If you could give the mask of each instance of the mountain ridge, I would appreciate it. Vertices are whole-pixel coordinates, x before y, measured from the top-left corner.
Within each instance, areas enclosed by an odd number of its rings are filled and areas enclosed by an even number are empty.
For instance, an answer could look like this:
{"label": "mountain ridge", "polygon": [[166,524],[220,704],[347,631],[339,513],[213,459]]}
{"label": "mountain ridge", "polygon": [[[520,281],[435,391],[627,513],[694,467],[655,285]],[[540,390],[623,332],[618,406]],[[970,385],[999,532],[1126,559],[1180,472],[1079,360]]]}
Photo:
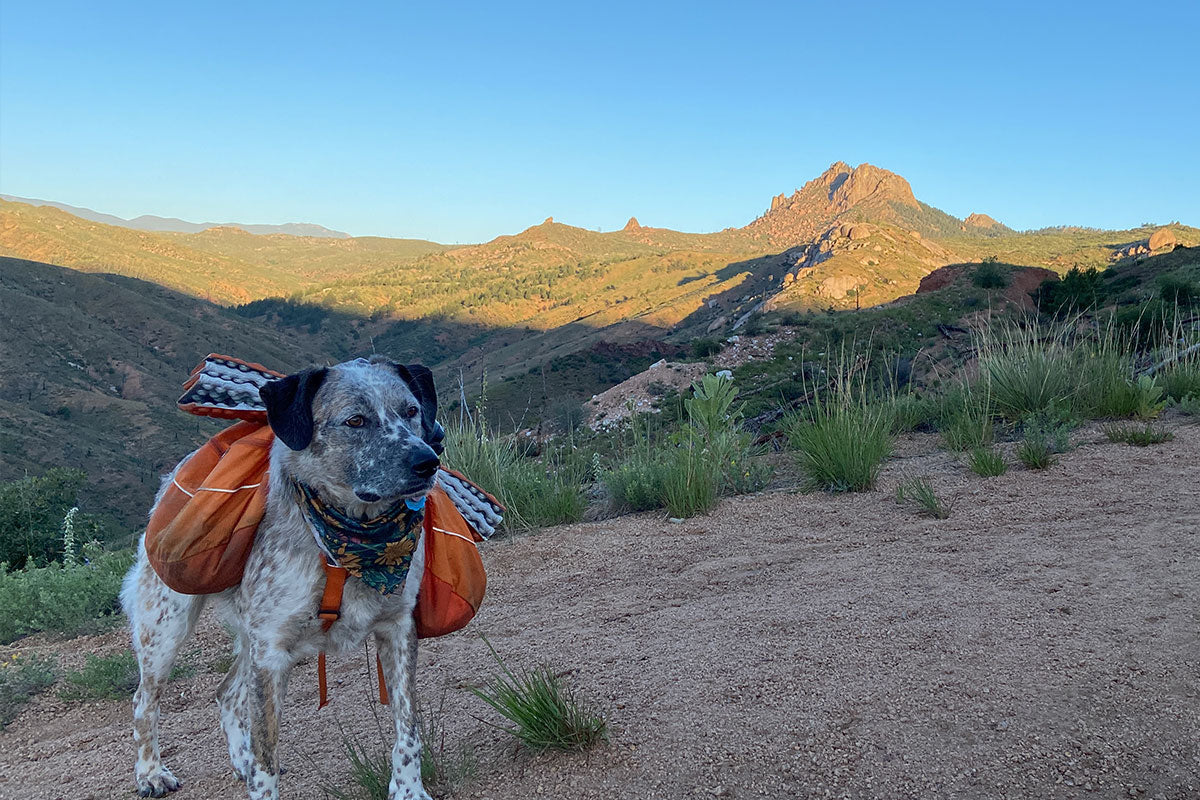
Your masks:
{"label": "mountain ridge", "polygon": [[216,228],[235,228],[258,235],[281,234],[302,237],[327,238],[351,238],[350,234],[313,223],[254,224],[232,222],[216,223],[211,222],[195,223],[177,218],[146,214],[127,219],[84,207],[80,207],[54,201],[0,194],[0,199],[12,202],[18,202],[36,206],[49,206],[90,221],[138,230],[153,232],[197,233]]}

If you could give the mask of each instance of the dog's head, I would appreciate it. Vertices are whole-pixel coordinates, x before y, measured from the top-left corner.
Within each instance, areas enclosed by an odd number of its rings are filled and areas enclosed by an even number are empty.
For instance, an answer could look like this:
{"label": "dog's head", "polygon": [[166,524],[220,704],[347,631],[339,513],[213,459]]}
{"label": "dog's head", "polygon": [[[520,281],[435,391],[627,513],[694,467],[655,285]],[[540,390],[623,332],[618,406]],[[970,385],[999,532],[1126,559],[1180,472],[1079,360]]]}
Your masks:
{"label": "dog's head", "polygon": [[377,356],[338,364],[332,367],[306,370],[266,384],[259,392],[266,406],[269,424],[287,451],[283,451],[290,476],[314,488],[329,501],[346,508],[422,496],[432,488],[438,466],[443,431],[436,419],[437,400],[431,372],[422,365],[402,365]]}

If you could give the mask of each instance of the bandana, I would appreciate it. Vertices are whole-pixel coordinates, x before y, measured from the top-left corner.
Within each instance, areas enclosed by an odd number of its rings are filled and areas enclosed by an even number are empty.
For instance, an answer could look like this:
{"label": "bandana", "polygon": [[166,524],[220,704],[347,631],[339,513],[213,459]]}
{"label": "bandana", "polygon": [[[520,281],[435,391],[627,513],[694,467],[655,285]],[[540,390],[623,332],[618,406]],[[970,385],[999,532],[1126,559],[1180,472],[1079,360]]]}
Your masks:
{"label": "bandana", "polygon": [[296,487],[302,497],[306,514],[312,525],[320,546],[332,560],[373,589],[387,596],[402,586],[408,573],[422,529],[425,499],[401,501],[374,518],[362,520],[354,519],[322,501],[311,487],[298,483]]}

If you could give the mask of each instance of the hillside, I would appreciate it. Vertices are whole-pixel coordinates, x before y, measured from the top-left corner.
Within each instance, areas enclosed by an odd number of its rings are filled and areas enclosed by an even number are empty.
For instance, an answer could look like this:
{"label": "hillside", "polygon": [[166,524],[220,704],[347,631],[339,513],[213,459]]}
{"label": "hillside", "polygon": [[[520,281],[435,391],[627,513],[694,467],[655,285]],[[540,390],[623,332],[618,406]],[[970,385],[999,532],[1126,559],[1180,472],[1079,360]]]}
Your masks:
{"label": "hillside", "polygon": [[316,339],[291,332],[286,334],[243,318],[222,307],[135,279],[110,275],[94,275],[45,264],[9,258],[0,259],[0,364],[0,482],[39,473],[51,466],[74,465],[86,471],[91,479],[85,499],[90,510],[111,512],[131,527],[139,523],[157,488],[158,477],[207,436],[220,429],[221,424],[179,413],[173,406],[187,373],[210,351],[227,352],[285,369],[296,369],[323,358]]}
{"label": "hillside", "polygon": [[316,282],[329,280],[446,249],[443,245],[417,240],[308,238],[282,235],[258,236],[237,229],[219,228],[195,234],[154,233],[88,221],[56,208],[0,201],[0,254],[65,266],[84,272],[109,272],[142,279],[229,306],[272,295],[286,295]]}

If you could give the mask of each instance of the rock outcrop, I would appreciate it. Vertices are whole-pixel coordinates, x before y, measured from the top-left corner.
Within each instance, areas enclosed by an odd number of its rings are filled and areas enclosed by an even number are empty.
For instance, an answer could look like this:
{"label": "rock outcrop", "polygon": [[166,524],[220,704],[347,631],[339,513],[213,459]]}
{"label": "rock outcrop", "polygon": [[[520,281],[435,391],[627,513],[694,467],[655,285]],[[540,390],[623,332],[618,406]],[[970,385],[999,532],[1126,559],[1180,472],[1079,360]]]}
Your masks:
{"label": "rock outcrop", "polygon": [[642,226],[639,223],[636,217],[630,217],[628,221],[625,225],[623,229],[625,231],[633,231],[640,230]]}
{"label": "rock outcrop", "polygon": [[1148,246],[1150,251],[1157,251],[1169,247],[1173,247],[1178,244],[1177,236],[1171,230],[1164,228],[1155,232],[1148,240]]}
{"label": "rock outcrop", "polygon": [[853,168],[843,162],[836,162],[820,175],[789,195],[781,194],[774,196],[766,213],[746,228],[784,244],[812,239],[831,224],[853,210],[853,225],[866,220],[901,224],[903,216],[896,209],[906,207],[925,213],[905,178],[887,170],[865,163]]}

